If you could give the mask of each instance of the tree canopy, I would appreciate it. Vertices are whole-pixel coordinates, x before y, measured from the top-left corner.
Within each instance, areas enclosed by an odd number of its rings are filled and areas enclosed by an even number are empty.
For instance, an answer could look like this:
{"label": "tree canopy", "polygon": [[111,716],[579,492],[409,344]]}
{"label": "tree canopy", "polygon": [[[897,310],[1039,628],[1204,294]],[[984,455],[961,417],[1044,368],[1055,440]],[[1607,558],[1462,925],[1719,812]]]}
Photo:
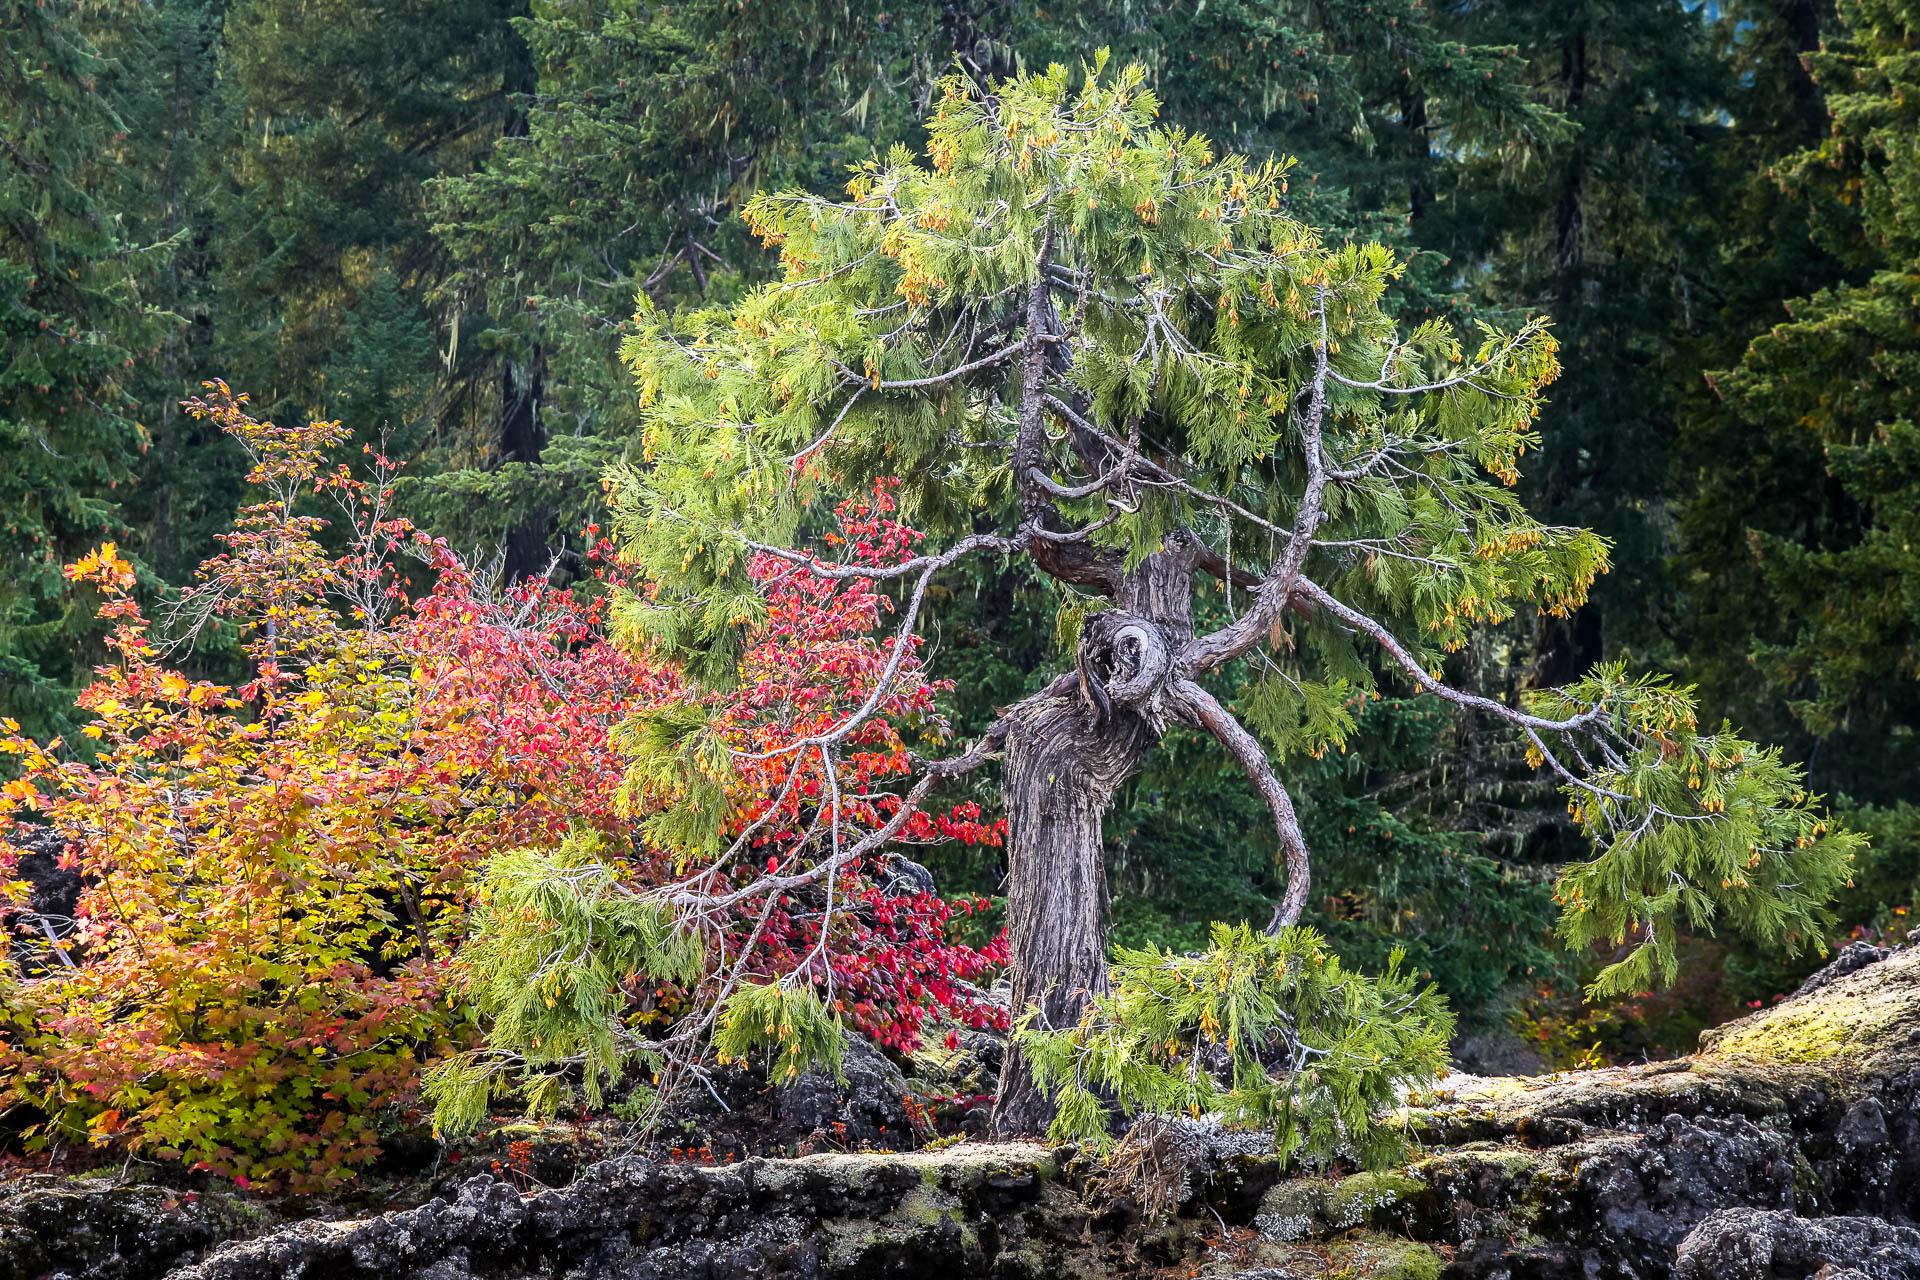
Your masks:
{"label": "tree canopy", "polygon": [[[1911,542],[1916,8],[1912,0],[1387,0],[877,4],[503,0],[365,5],[264,0],[0,1],[0,857],[11,929],[0,1095],[20,1108],[0,1155],[78,1161],[155,1153],[273,1188],[340,1188],[432,1105],[448,1140],[512,1095],[544,1113],[595,1097],[638,1119],[741,1068],[831,1066],[848,1029],[899,1057],[1040,1011],[1016,1031],[1003,1128],[1037,1128],[1058,1092],[1072,1132],[1189,1103],[1296,1125],[1308,1151],[1378,1138],[1367,1109],[1437,1064],[1445,998],[1456,1062],[1480,1070],[1683,1053],[1701,1028],[1793,990],[1823,947],[1909,937],[1920,882]],[[1357,1054],[1336,1104],[1298,1094],[1289,1063],[1330,1051]],[[982,1098],[938,1103],[910,1140],[951,1132]],[[1414,1020],[1375,1040],[1372,1001]]]}

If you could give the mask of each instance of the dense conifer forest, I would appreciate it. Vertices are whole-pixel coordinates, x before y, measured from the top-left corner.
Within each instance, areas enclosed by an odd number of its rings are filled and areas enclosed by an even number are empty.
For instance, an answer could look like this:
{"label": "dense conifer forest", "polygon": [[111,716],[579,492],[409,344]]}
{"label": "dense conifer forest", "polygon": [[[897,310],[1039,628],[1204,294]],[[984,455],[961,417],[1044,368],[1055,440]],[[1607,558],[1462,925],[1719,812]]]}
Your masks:
{"label": "dense conifer forest", "polygon": [[[1910,0],[679,0],[0,0],[0,820],[13,844],[0,1068],[0,1160],[139,1156],[278,1191],[338,1191],[408,1132],[466,1133],[502,1107],[648,1123],[741,1061],[790,1076],[839,1059],[849,1029],[896,1056],[1011,1031],[997,1128],[1105,1141],[1112,1108],[1222,1112],[1311,1151],[1398,1149],[1366,1116],[1453,1060],[1490,1072],[1643,1061],[1690,1051],[1701,1029],[1778,1000],[1845,942],[1903,943],[1920,889],[1920,5]],[[1294,1057],[1285,1072],[1222,1029],[1284,1025]],[[1382,1062],[1306,1092],[1302,1065],[1335,1050]],[[982,1100],[920,1118],[933,1141]]]}

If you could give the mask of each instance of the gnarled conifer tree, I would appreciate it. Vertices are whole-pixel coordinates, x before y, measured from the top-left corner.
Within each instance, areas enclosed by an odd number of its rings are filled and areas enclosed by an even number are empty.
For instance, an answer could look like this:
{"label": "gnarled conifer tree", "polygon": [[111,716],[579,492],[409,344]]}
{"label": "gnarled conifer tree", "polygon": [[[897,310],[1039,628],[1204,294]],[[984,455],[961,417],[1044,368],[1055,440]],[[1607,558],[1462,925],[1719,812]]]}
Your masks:
{"label": "gnarled conifer tree", "polygon": [[[1858,838],[1828,831],[1788,765],[1730,732],[1700,733],[1688,694],[1609,666],[1519,708],[1454,690],[1438,677],[1440,658],[1479,625],[1523,609],[1572,610],[1608,563],[1604,539],[1531,519],[1510,491],[1557,355],[1543,324],[1464,337],[1435,321],[1402,333],[1382,302],[1402,263],[1380,246],[1326,243],[1288,212],[1286,165],[1216,155],[1207,140],[1161,124],[1140,69],[1075,78],[1059,67],[986,90],[956,77],[938,98],[924,166],[901,149],[856,171],[841,202],[796,194],[762,196],[748,210],[752,227],[784,252],[785,275],[732,308],[670,320],[643,308],[626,352],[646,407],[647,464],[613,476],[623,546],[650,586],[620,604],[623,623],[675,651],[699,679],[727,680],[767,603],[746,570],[756,552],[822,575],[884,580],[897,590],[893,667],[907,659],[936,574],[968,556],[1025,557],[1086,601],[1069,668],[964,749],[926,760],[891,821],[854,840],[819,822],[813,855],[713,890],[710,877],[660,891],[696,916],[712,901],[791,892],[878,853],[938,781],[999,758],[1009,824],[1008,898],[1016,1014],[1036,1005],[1038,1026],[1071,1026],[1108,982],[1101,819],[1115,791],[1174,722],[1209,731],[1269,804],[1289,877],[1269,928],[1296,922],[1310,891],[1310,860],[1280,768],[1291,755],[1342,746],[1355,700],[1385,677],[1438,695],[1526,737],[1533,762],[1559,776],[1595,855],[1563,872],[1561,934],[1575,946],[1606,938],[1620,949],[1598,985],[1616,991],[1672,975],[1675,924],[1725,920],[1789,947],[1807,939]],[[688,715],[655,724],[636,780],[685,798],[649,827],[654,837],[721,853],[724,805],[714,803],[734,754]],[[806,542],[811,509],[895,475],[906,516],[934,535],[922,552],[882,571]],[[994,1125],[1003,1134],[1045,1128],[1052,1107],[1016,1051],[1008,1060]],[[832,762],[879,707],[886,681],[837,728],[783,745],[797,776],[803,756]]]}

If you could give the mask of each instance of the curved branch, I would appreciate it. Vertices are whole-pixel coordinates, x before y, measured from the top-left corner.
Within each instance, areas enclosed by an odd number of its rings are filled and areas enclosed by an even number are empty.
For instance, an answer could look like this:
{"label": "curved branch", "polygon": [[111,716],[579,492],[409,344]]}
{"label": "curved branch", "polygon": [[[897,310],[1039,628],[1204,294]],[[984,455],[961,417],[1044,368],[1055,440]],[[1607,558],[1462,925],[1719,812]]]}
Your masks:
{"label": "curved branch", "polygon": [[1327,329],[1327,289],[1323,286],[1319,293],[1320,339],[1315,348],[1315,371],[1311,386],[1312,401],[1301,424],[1301,451],[1308,474],[1289,539],[1261,585],[1254,589],[1254,602],[1245,614],[1222,628],[1187,643],[1181,655],[1181,671],[1190,676],[1219,666],[1251,649],[1277,623],[1291,600],[1321,519],[1328,471],[1324,457],[1322,431],[1327,400],[1330,340]]}
{"label": "curved branch", "polygon": [[1324,588],[1310,579],[1302,578],[1295,583],[1295,590],[1316,605],[1372,639],[1409,674],[1420,688],[1458,706],[1488,713],[1530,731],[1569,732],[1588,727],[1604,716],[1604,704],[1598,703],[1577,715],[1564,720],[1552,720],[1532,715],[1494,700],[1457,690],[1430,675],[1382,624],[1340,601]]}
{"label": "curved branch", "polygon": [[817,577],[830,580],[850,580],[859,579],[882,580],[900,578],[944,568],[976,551],[985,550],[1011,555],[1022,549],[1018,540],[977,533],[963,539],[944,552],[914,557],[896,565],[880,567],[829,564],[806,552],[745,540],[744,544],[751,550],[792,564]]}
{"label": "curved branch", "polygon": [[1287,868],[1287,888],[1265,930],[1270,934],[1297,923],[1304,909],[1311,882],[1308,850],[1289,794],[1278,778],[1263,747],[1209,692],[1192,680],[1178,680],[1171,689],[1185,714],[1221,742],[1243,767],[1270,807]]}
{"label": "curved branch", "polygon": [[[991,366],[1028,349],[1028,344],[1024,341],[1013,344],[968,363],[942,373],[916,379],[874,381],[871,377],[862,377],[843,364],[836,365],[848,380],[882,391],[918,389],[941,385]],[[1035,343],[1046,344],[1066,341],[1063,336],[1043,334],[1034,339]]]}

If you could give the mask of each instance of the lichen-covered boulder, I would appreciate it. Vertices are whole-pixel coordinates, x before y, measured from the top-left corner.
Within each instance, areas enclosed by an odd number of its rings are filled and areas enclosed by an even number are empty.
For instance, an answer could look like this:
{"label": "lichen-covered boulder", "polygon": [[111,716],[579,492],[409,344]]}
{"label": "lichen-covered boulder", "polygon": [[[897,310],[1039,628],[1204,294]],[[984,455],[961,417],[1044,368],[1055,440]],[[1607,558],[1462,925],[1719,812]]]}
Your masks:
{"label": "lichen-covered boulder", "polygon": [[777,1274],[799,1280],[865,1280],[869,1277],[921,1275],[1039,1277],[1067,1274],[1068,1222],[1078,1231],[1085,1219],[1061,1211],[1060,1165],[1044,1146],[978,1144],[937,1153],[828,1155],[710,1167],[627,1159],[596,1164],[567,1187],[528,1198],[491,1176],[471,1179],[455,1197],[361,1221],[301,1224],[217,1249],[198,1264],[174,1272],[176,1280],[521,1280],[558,1275],[580,1280],[742,1280]]}
{"label": "lichen-covered boulder", "polygon": [[1679,1247],[1673,1280],[1806,1280],[1858,1276],[1870,1280],[1912,1280],[1920,1275],[1920,1230],[1875,1218],[1851,1217],[1804,1219],[1787,1212],[1734,1209],[1714,1214],[1693,1231]]}
{"label": "lichen-covered boulder", "polygon": [[265,1214],[231,1197],[197,1195],[153,1186],[121,1186],[111,1179],[28,1179],[0,1185],[0,1278],[35,1278],[62,1274],[87,1280],[145,1280],[163,1275],[173,1263],[265,1220]]}
{"label": "lichen-covered boulder", "polygon": [[[1357,1232],[1383,1233],[1445,1249],[1449,1280],[1529,1276],[1542,1280],[1645,1280],[1672,1275],[1683,1243],[1728,1213],[1776,1214],[1795,1221],[1833,1214],[1897,1223],[1920,1219],[1920,949],[1898,952],[1852,947],[1787,1001],[1708,1034],[1701,1053],[1680,1061],[1528,1079],[1454,1078],[1405,1113],[1421,1152],[1400,1169],[1332,1178],[1287,1177],[1269,1180],[1251,1217],[1272,1259],[1297,1258],[1299,1246],[1330,1246]],[[1225,1217],[1240,1207],[1225,1177],[1215,1179],[1212,1206]],[[1255,1171],[1242,1168],[1242,1183],[1258,1184]]]}

